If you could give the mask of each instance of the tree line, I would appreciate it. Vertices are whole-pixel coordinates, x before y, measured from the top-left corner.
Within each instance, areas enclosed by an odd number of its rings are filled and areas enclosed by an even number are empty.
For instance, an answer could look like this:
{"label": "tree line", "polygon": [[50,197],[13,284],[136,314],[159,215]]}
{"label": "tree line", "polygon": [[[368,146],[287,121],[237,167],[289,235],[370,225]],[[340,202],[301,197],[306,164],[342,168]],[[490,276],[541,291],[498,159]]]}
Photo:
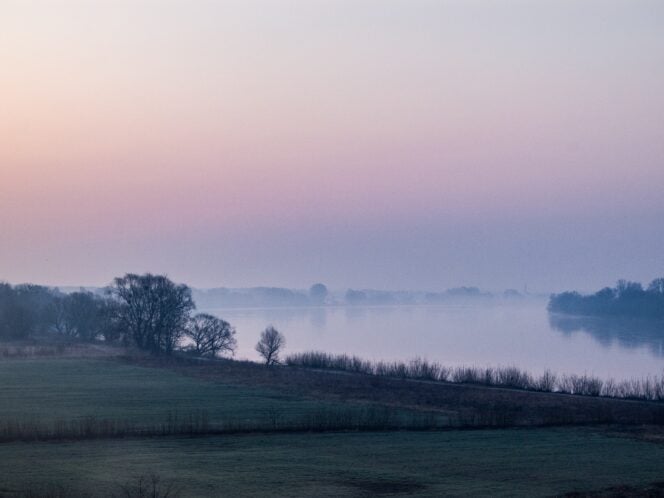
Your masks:
{"label": "tree line", "polygon": [[577,292],[565,292],[551,296],[548,306],[548,311],[576,315],[599,316],[623,316],[641,318],[664,319],[664,278],[656,278],[645,289],[641,283],[621,280],[617,284],[615,288],[607,287],[591,295],[583,295]]}
{"label": "tree line", "polygon": [[[175,283],[163,275],[130,273],[116,279],[100,294],[83,290],[65,294],[57,289],[31,284],[15,285],[0,282],[0,340],[44,339],[55,335],[83,341],[101,341],[135,347],[153,354],[167,355],[180,351],[204,357],[214,357],[234,353],[237,347],[236,330],[227,321],[206,313],[194,313],[196,308],[190,287]],[[267,364],[279,363],[279,354],[285,345],[285,337],[271,326],[262,333],[256,348]]]}

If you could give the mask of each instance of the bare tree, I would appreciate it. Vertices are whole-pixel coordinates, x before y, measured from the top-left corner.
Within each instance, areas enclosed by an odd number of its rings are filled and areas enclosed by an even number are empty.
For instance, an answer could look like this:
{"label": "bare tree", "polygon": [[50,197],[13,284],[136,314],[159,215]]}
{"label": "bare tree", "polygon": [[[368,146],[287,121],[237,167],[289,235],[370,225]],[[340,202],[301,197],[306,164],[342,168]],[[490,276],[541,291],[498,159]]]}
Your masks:
{"label": "bare tree", "polygon": [[190,319],[185,328],[185,336],[191,339],[193,343],[190,350],[195,353],[202,356],[215,356],[219,353],[234,353],[237,346],[237,342],[235,338],[235,329],[227,322],[214,316],[204,313],[200,313]]}
{"label": "bare tree", "polygon": [[261,334],[259,342],[256,344],[255,349],[265,361],[266,365],[273,365],[279,363],[279,354],[285,346],[286,343],[285,338],[278,330],[271,326],[268,326]]}
{"label": "bare tree", "polygon": [[128,274],[121,278],[116,278],[109,291],[118,303],[114,308],[115,317],[120,329],[125,331],[125,340],[131,340],[140,348],[155,353],[163,353],[170,354],[176,347],[184,331],[191,312],[195,307],[189,286],[174,283],[165,276],[148,274],[140,275]]}

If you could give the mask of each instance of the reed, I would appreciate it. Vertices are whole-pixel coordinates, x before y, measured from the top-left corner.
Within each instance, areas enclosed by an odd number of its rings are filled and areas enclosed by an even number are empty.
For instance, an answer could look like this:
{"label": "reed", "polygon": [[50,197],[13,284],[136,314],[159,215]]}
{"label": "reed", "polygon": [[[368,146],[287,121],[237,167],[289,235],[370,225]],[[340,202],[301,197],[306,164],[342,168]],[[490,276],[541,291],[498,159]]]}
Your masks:
{"label": "reed", "polygon": [[515,366],[489,367],[465,366],[449,367],[417,357],[409,362],[391,361],[393,362],[378,361],[374,362],[345,354],[337,355],[315,351],[287,355],[285,362],[287,366],[342,371],[362,374],[413,380],[479,385],[542,392],[554,392],[574,395],[656,401],[664,401],[664,375],[617,381],[613,379],[604,380],[596,376],[569,374],[559,375],[549,370],[537,376]]}

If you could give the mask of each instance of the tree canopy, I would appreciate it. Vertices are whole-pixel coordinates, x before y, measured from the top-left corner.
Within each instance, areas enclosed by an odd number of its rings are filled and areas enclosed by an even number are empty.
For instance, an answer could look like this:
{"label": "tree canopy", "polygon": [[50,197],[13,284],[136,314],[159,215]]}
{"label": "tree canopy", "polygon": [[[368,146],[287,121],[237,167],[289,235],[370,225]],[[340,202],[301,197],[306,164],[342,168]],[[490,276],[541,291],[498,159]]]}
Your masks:
{"label": "tree canopy", "polygon": [[190,319],[187,324],[185,330],[185,335],[191,342],[188,350],[200,356],[216,356],[220,353],[228,353],[233,354],[237,346],[237,342],[235,338],[235,329],[227,322],[210,314],[200,313]]}
{"label": "tree canopy", "polygon": [[551,296],[548,306],[549,311],[577,315],[600,316],[623,316],[660,319],[664,318],[664,278],[659,278],[652,281],[646,290],[640,283],[623,280],[618,281],[614,288],[608,287],[602,289],[591,295],[583,295],[577,292],[565,292]]}
{"label": "tree canopy", "polygon": [[140,348],[156,353],[170,353],[174,350],[183,334],[191,313],[195,308],[190,288],[183,284],[176,284],[163,275],[153,275],[148,273],[143,275],[127,274],[123,277],[117,278],[109,289],[109,293],[118,303],[115,312],[120,326],[126,335],[124,340],[131,340]]}

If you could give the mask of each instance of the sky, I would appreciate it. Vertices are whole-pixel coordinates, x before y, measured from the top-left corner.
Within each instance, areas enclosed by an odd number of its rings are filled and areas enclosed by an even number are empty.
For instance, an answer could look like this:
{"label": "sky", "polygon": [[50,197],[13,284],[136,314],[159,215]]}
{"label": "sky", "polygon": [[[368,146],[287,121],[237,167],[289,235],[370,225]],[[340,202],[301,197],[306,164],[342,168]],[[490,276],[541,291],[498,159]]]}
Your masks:
{"label": "sky", "polygon": [[0,280],[58,285],[104,285],[125,272],[158,272],[197,287],[270,285],[302,288],[320,280],[332,288],[439,290],[460,285],[474,285],[491,290],[526,286],[533,291],[592,290],[624,278],[645,282],[664,273],[664,4],[661,0],[218,0],[1,0],[0,5]]}

